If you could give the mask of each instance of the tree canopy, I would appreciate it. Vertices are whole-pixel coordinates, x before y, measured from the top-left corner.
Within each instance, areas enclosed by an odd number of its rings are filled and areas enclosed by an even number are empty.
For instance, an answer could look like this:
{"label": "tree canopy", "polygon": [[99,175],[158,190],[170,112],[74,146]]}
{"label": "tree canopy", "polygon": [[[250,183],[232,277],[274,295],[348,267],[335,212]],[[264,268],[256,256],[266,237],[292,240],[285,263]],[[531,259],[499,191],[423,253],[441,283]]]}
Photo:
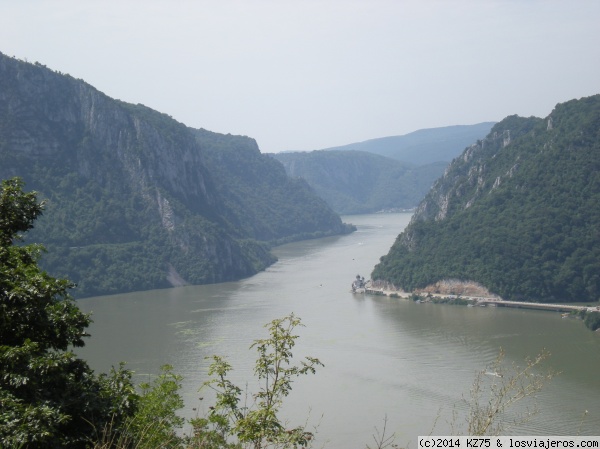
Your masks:
{"label": "tree canopy", "polygon": [[32,228],[34,222],[43,211],[43,203],[37,202],[36,192],[23,193],[23,181],[15,178],[3,181],[0,194],[0,446],[42,448],[84,447],[86,442],[112,419],[118,419],[133,411],[125,402],[118,403],[127,395],[128,375],[123,371],[114,371],[111,376],[95,376],[85,361],[77,358],[71,348],[83,346],[87,328],[91,321],[90,316],[81,312],[67,292],[73,285],[67,280],[54,278],[39,268],[37,261],[44,247],[38,245],[21,245],[22,233]]}

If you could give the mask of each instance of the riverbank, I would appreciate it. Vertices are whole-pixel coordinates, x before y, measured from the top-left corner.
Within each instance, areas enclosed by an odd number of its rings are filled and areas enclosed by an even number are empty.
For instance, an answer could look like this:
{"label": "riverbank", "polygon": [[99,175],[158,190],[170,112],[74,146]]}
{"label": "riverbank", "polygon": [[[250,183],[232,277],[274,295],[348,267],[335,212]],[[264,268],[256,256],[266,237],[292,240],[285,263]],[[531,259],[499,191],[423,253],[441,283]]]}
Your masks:
{"label": "riverbank", "polygon": [[489,297],[475,296],[469,296],[435,293],[409,292],[372,287],[365,288],[365,293],[375,295],[380,295],[392,297],[409,299],[417,297],[422,302],[442,302],[458,301],[465,302],[465,305],[484,306],[495,306],[506,307],[527,308],[539,310],[546,310],[562,312],[582,311],[587,312],[600,312],[600,306],[583,306],[562,304],[509,301],[493,296]]}
{"label": "riverbank", "polygon": [[[537,419],[516,429],[523,435],[563,433],[577,429],[581,435],[593,435],[600,427],[599,379],[600,359],[600,334],[591,334],[577,321],[560,318],[560,314],[532,313],[509,308],[459,307],[415,303],[405,299],[350,293],[350,284],[358,272],[367,276],[379,257],[387,251],[409,218],[409,214],[381,214],[344,218],[358,226],[360,231],[346,236],[297,242],[272,249],[280,261],[257,275],[241,281],[89,298],[80,302],[83,312],[93,312],[92,336],[77,352],[96,372],[107,372],[121,360],[126,360],[136,382],[150,382],[148,375],[158,375],[160,366],[167,363],[185,378],[181,393],[187,406],[180,415],[190,419],[203,414],[213,402],[207,391],[199,395],[198,388],[207,380],[208,356],[224,356],[233,365],[230,381],[256,391],[253,376],[257,352],[248,345],[267,334],[264,325],[293,311],[304,322],[294,354],[300,360],[307,355],[318,357],[326,366],[315,375],[298,378],[285,406],[290,425],[319,424],[315,445],[333,449],[357,448],[357,442],[373,442],[374,427],[381,426],[386,415],[389,434],[396,433],[398,446],[414,448],[416,435],[429,435],[435,418],[443,412],[434,431],[451,432],[447,424],[454,409],[460,407],[472,384],[473,376],[495,359],[501,346],[509,363],[522,363],[525,357],[537,355],[543,347],[553,354],[548,367],[563,374],[552,381],[546,395],[540,395]],[[589,411],[582,423],[581,417],[584,410]]]}
{"label": "riverbank", "polygon": [[[504,300],[496,295],[490,294],[488,290],[483,287],[471,282],[463,283],[456,281],[443,281],[413,292],[406,292],[395,288],[391,285],[372,282],[365,289],[365,293],[375,295],[409,299],[422,303],[440,303],[460,305],[486,307],[507,307],[551,311],[563,313],[563,317],[574,316],[585,319],[587,314],[600,314],[600,306],[579,305],[517,301],[510,301]],[[593,328],[589,326],[591,330],[600,331],[600,327]]]}

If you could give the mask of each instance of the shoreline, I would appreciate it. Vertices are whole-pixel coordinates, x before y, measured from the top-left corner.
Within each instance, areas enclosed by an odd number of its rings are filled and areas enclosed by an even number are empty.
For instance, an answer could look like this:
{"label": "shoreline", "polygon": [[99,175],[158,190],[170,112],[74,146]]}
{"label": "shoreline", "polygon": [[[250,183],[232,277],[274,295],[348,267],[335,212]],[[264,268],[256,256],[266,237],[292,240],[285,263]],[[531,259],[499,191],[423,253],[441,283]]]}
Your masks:
{"label": "shoreline", "polygon": [[372,287],[368,287],[364,289],[364,293],[379,296],[384,296],[407,299],[415,298],[416,296],[421,298],[416,300],[421,302],[442,303],[450,303],[473,306],[509,307],[562,312],[600,312],[600,306],[585,306],[551,303],[544,303],[517,301],[507,301],[494,295],[488,296],[435,293],[424,291],[407,292],[400,290],[393,290],[389,289]]}

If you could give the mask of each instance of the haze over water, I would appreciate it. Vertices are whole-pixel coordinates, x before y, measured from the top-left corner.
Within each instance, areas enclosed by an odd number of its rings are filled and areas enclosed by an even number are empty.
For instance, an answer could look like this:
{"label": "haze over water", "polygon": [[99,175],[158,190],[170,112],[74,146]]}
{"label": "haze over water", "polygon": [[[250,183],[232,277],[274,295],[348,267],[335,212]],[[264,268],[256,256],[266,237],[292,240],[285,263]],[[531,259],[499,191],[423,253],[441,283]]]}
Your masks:
{"label": "haze over water", "polygon": [[136,380],[143,380],[148,373],[157,373],[161,364],[169,363],[184,377],[185,417],[204,412],[212,403],[209,391],[196,392],[205,380],[208,363],[204,358],[213,354],[226,355],[234,368],[231,379],[240,386],[256,392],[252,374],[256,352],[247,350],[253,340],[268,336],[262,325],[293,312],[305,323],[293,355],[298,359],[307,355],[318,357],[325,365],[315,375],[296,379],[284,410],[293,425],[303,424],[310,413],[309,424],[318,424],[316,446],[337,449],[360,448],[372,443],[375,427],[381,428],[387,415],[387,432],[396,432],[397,444],[414,447],[417,435],[450,433],[453,410],[459,415],[455,428],[464,429],[462,416],[475,374],[495,359],[501,347],[506,351],[507,362],[523,365],[525,356],[533,357],[545,348],[552,354],[545,366],[561,372],[538,396],[539,413],[531,422],[504,434],[537,435],[600,434],[600,337],[575,319],[561,319],[561,314],[518,309],[467,307],[413,303],[407,300],[350,294],[350,284],[357,273],[368,278],[373,267],[386,252],[411,218],[406,214],[344,216],[344,221],[356,224],[359,230],[351,235],[294,243],[275,248],[279,261],[264,272],[238,282],[204,286],[195,286],[86,299],[78,301],[84,311],[93,311],[92,337],[79,353],[96,369],[104,372],[123,359],[136,373]]}

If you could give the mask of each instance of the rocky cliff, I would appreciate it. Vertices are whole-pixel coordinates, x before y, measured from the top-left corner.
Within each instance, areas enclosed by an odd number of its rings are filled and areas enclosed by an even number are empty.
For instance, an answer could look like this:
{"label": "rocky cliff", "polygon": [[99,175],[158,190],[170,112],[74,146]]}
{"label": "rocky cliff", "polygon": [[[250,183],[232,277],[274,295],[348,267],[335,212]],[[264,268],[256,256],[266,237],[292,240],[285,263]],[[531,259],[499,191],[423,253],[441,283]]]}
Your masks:
{"label": "rocky cliff", "polygon": [[[22,176],[28,189],[38,190],[40,199],[46,200],[46,212],[28,239],[47,244],[49,251],[41,263],[56,276],[66,276],[78,284],[77,297],[192,283],[220,282],[251,275],[275,261],[267,248],[277,242],[346,232],[350,229],[307,186],[288,179],[282,166],[259,152],[255,141],[245,137],[213,134],[211,139],[202,139],[203,132],[191,129],[167,116],[143,106],[124,103],[110,98],[84,82],[48,69],[38,64],[29,64],[0,54],[0,178]],[[255,172],[237,173],[228,166],[255,167]],[[293,215],[293,225],[283,220],[279,209]],[[255,196],[233,199],[249,189],[254,189]]]}

